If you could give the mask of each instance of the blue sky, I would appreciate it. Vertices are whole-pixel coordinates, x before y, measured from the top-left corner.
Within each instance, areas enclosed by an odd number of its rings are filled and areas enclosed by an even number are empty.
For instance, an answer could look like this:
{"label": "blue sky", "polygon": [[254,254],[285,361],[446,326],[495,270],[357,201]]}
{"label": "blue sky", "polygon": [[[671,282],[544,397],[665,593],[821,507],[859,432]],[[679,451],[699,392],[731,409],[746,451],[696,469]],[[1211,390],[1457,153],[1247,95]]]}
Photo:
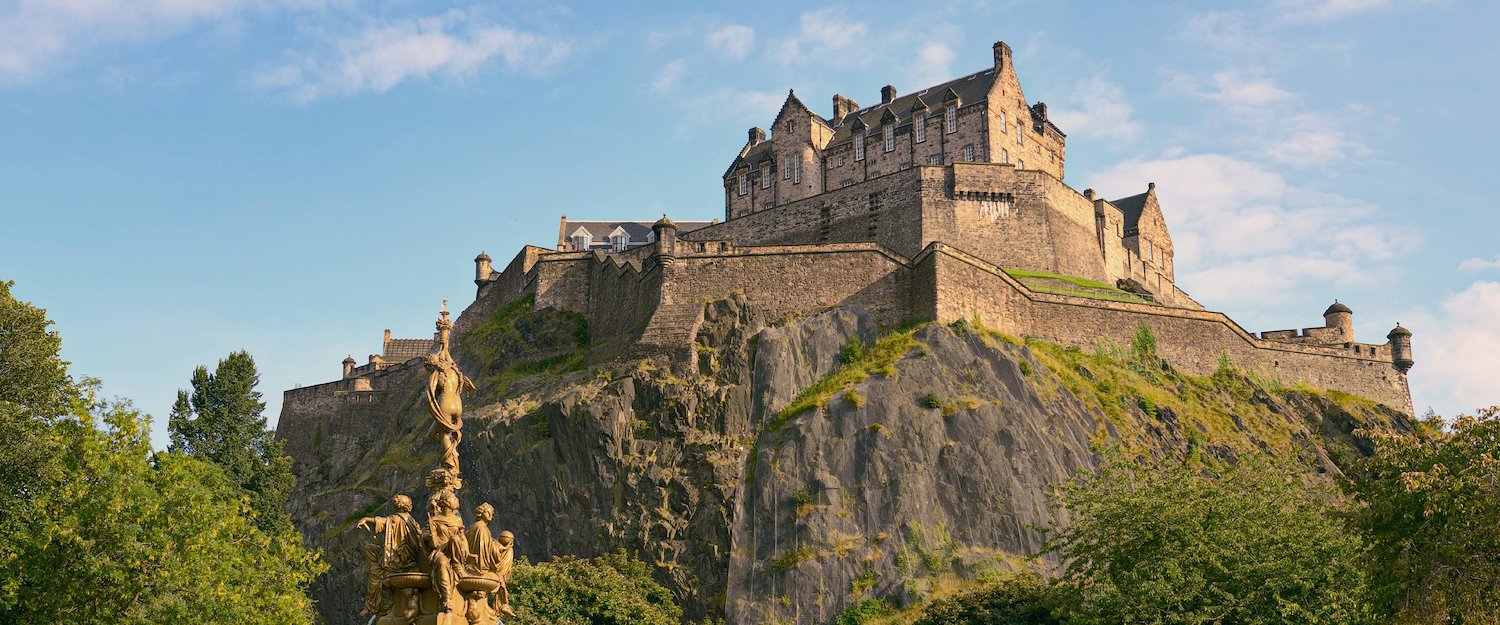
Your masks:
{"label": "blue sky", "polygon": [[1414,401],[1447,414],[1500,402],[1500,214],[1486,198],[1497,159],[1495,3],[1455,1],[1319,0],[1254,3],[1018,2],[570,4],[304,0],[0,0],[0,278],[16,280],[15,293],[50,310],[76,373],[101,377],[106,393],[126,397],[158,418],[158,444],[172,397],[194,368],[242,348],[256,356],[273,422],[283,389],[335,379],[343,356],[376,353],[384,327],[403,337],[425,336],[444,297],[460,309],[473,299],[472,257],[484,249],[503,264],[524,244],[552,245],[558,218],[721,218],[720,175],[753,125],[767,125],[789,88],[826,115],[835,91],[869,104],[888,81],[904,92],[987,67],[995,39],[1010,42],[1028,99],[1045,101],[1068,138],[1068,183],[1120,198],[1157,181],[1176,245],[1179,282],[1209,308],[1226,312],[1252,331],[1311,326],[1335,296],[1353,307],[1359,338],[1379,341],[1398,320],[1415,331]]}

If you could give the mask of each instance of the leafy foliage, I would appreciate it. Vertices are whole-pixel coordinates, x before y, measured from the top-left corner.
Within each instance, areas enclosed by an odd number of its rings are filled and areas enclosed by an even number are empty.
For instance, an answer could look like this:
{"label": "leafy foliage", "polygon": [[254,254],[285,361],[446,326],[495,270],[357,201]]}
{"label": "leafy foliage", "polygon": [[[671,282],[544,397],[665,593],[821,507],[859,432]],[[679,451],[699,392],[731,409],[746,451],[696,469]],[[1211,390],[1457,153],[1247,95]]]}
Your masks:
{"label": "leafy foliage", "polygon": [[505,621],[522,625],[678,625],[683,614],[668,590],[653,579],[647,565],[620,551],[591,560],[566,557],[535,565],[520,561],[516,565],[510,587],[514,607],[519,616]]}
{"label": "leafy foliage", "polygon": [[867,598],[844,609],[831,621],[831,625],[863,625],[877,619],[891,615],[892,611],[883,600],[875,598]]}
{"label": "leafy foliage", "polygon": [[1036,574],[1025,573],[1006,578],[977,590],[936,601],[925,608],[912,625],[978,625],[1003,623],[1009,625],[1050,625],[1064,623],[1062,612],[1065,605],[1066,589],[1049,583]]}
{"label": "leafy foliage", "polygon": [[1366,576],[1362,565],[1366,547],[1336,517],[1331,495],[1326,489],[1305,487],[1295,473],[1246,455],[1233,467],[1202,461],[1110,461],[1097,472],[1080,476],[1060,489],[1059,500],[1072,516],[1072,524],[1056,533],[1048,549],[1061,555],[1067,567],[1065,581],[1082,600],[1076,616],[1083,623],[1359,624],[1371,621],[1365,602]]}
{"label": "leafy foliage", "polygon": [[283,451],[284,443],[268,430],[262,413],[265,405],[255,387],[260,379],[253,359],[247,352],[238,351],[221,360],[212,375],[203,365],[196,368],[191,379],[192,392],[179,391],[169,421],[171,450],[210,462],[222,468],[230,481],[248,493],[258,526],[267,531],[276,531],[291,526],[284,508],[295,482],[290,459]]}
{"label": "leafy foliage", "polygon": [[313,618],[305,587],[325,568],[316,554],[303,549],[300,536],[287,525],[270,532],[258,528],[244,492],[216,465],[177,453],[153,453],[149,444],[149,420],[123,403],[107,405],[95,398],[93,379],[74,383],[58,353],[60,338],[49,330],[44,311],[13,299],[7,281],[0,286],[0,360],[0,423],[5,438],[0,450],[0,570],[0,623],[311,623]]}
{"label": "leafy foliage", "polygon": [[1500,405],[1457,417],[1446,431],[1437,417],[1428,420],[1417,436],[1382,435],[1377,438],[1376,453],[1357,464],[1356,478],[1346,483],[1348,491],[1364,504],[1354,515],[1356,525],[1371,539],[1375,603],[1385,613],[1404,623],[1500,623],[1500,528]]}

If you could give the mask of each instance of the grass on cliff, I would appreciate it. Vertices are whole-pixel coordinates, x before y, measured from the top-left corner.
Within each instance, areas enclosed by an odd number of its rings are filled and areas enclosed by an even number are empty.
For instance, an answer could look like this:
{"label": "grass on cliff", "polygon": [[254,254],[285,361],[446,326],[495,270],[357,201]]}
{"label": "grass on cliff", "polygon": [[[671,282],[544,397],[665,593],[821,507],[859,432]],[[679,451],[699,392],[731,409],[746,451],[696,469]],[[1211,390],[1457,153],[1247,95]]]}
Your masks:
{"label": "grass on cliff", "polygon": [[[793,417],[812,409],[825,407],[835,396],[874,375],[888,377],[896,374],[895,363],[920,344],[914,337],[917,331],[930,323],[923,321],[905,325],[882,336],[868,346],[863,345],[857,337],[841,351],[840,364],[830,373],[804,389],[784,408],[773,417],[770,423],[770,430],[778,429]],[[863,398],[857,394],[847,400],[857,407],[863,403]]]}
{"label": "grass on cliff", "polygon": [[545,373],[560,373],[581,370],[589,341],[588,324],[583,316],[573,312],[550,309],[535,310],[535,295],[529,293],[511,302],[461,337],[460,342],[465,359],[470,361],[476,374],[478,385],[487,390],[487,397],[494,398],[506,395],[512,384],[520,379]]}
{"label": "grass on cliff", "polygon": [[[1032,270],[1014,269],[1004,269],[1005,272],[1031,290],[1037,292],[1127,303],[1150,304],[1154,303],[1135,294],[1122,290],[1111,284],[1085,278]],[[1070,284],[1078,288],[1072,288],[1050,284],[1043,281],[1056,281]]]}

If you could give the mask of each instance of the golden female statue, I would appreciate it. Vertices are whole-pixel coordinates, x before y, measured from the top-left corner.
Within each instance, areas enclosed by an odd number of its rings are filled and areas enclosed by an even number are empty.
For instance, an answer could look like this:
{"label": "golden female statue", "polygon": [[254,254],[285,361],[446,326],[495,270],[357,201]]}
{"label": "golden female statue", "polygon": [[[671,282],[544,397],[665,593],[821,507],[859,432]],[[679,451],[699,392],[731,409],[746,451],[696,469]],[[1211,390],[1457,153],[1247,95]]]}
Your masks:
{"label": "golden female statue", "polygon": [[460,371],[450,352],[450,332],[453,324],[448,319],[447,303],[444,299],[444,306],[437,324],[438,334],[438,348],[436,352],[425,357],[424,363],[429,372],[426,397],[433,422],[427,437],[440,443],[443,449],[441,466],[451,472],[456,477],[459,473],[459,456],[457,447],[462,438],[462,416],[463,410],[461,393],[475,391],[474,383]]}

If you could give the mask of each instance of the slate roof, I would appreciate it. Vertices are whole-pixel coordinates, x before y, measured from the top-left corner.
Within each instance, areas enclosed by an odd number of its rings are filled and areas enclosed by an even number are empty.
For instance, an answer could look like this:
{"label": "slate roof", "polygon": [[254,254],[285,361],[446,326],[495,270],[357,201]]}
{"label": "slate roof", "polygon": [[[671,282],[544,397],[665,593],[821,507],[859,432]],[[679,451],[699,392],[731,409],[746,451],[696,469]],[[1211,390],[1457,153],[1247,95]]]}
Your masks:
{"label": "slate roof", "polygon": [[1124,230],[1138,229],[1139,220],[1144,208],[1145,203],[1148,193],[1141,193],[1136,195],[1110,201],[1110,203],[1120,209],[1124,216],[1124,222],[1123,226]]}
{"label": "slate roof", "polygon": [[415,358],[419,358],[431,353],[435,346],[435,341],[431,339],[392,339],[384,344],[382,359],[392,363],[402,363]]}
{"label": "slate roof", "polygon": [[994,67],[981,71],[898,97],[890,103],[877,104],[854,112],[839,120],[827,121],[835,132],[828,145],[833,146],[852,139],[854,119],[860,119],[869,127],[880,126],[882,116],[888,109],[896,116],[898,125],[905,125],[911,122],[913,104],[920,98],[931,110],[942,108],[947,90],[951,89],[958,95],[961,106],[985,100],[997,76]]}
{"label": "slate roof", "polygon": [[[593,242],[597,244],[601,240],[607,244],[611,232],[618,228],[622,229],[629,235],[631,243],[642,243],[650,240],[653,222],[619,221],[574,221],[568,220],[564,227],[563,236],[569,238],[581,227],[589,233]],[[680,234],[708,226],[712,222],[700,221],[680,221],[675,223]]]}

